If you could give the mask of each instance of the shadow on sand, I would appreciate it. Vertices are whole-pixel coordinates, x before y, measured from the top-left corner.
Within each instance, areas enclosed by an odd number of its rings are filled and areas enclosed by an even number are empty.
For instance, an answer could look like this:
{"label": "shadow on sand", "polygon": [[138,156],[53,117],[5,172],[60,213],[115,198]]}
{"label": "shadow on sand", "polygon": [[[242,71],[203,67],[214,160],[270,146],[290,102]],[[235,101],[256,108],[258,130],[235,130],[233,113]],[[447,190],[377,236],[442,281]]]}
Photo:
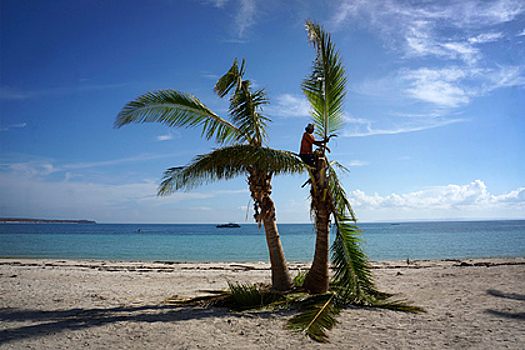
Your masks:
{"label": "shadow on sand", "polygon": [[[76,330],[96,327],[118,322],[177,322],[215,317],[221,318],[250,317],[251,313],[235,314],[223,308],[204,308],[184,306],[156,305],[117,307],[106,309],[73,309],[50,311],[5,308],[0,310],[0,321],[5,326],[17,322],[30,322],[34,324],[11,328],[0,331],[0,344],[27,338],[36,338],[69,330]],[[269,317],[276,312],[258,312],[257,317]]]}
{"label": "shadow on sand", "polygon": [[[516,312],[516,313],[504,311],[493,310],[487,309],[485,312],[494,316],[504,318],[521,320],[525,320],[525,313],[521,312]],[[513,300],[520,301],[525,301],[525,295],[513,293],[504,293],[500,291],[491,289],[487,290],[487,294],[496,297]]]}

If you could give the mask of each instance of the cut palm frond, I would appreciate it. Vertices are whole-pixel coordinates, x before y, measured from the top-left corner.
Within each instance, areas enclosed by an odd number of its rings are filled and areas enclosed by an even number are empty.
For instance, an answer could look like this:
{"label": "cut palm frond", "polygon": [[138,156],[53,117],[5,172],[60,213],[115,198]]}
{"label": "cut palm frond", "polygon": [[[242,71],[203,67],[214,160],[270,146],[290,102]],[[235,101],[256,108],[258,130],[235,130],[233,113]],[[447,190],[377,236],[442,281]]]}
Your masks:
{"label": "cut palm frond", "polygon": [[328,342],[328,338],[326,331],[331,330],[338,322],[335,318],[339,313],[340,309],[335,304],[335,294],[325,294],[323,295],[317,295],[315,299],[313,297],[307,300],[310,302],[315,300],[316,302],[308,306],[305,311],[291,318],[287,323],[287,328],[293,331],[303,333],[312,339],[319,342]]}

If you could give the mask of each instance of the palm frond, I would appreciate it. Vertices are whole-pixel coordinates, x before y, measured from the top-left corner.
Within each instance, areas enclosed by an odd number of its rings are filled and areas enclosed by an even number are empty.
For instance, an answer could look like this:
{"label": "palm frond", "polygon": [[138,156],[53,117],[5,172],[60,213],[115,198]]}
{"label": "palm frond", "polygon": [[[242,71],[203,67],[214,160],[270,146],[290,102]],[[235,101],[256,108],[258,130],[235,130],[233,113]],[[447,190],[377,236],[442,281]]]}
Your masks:
{"label": "palm frond", "polygon": [[359,245],[361,230],[356,226],[351,224],[343,217],[335,217],[336,236],[332,246],[332,264],[334,271],[334,276],[332,281],[333,287],[337,290],[339,295],[350,303],[362,305],[369,305],[369,295],[375,291],[374,283],[371,272],[371,267],[368,258]]}
{"label": "palm frond", "polygon": [[232,89],[238,89],[241,85],[242,81],[245,71],[245,59],[242,60],[240,68],[237,59],[235,57],[234,62],[228,72],[221,77],[217,82],[214,88],[214,92],[221,98],[225,97]]}
{"label": "palm frond", "polygon": [[238,284],[228,283],[231,293],[235,302],[234,305],[235,309],[240,310],[244,310],[249,309],[258,308],[262,307],[264,298],[263,292],[258,288],[254,285],[248,284]]}
{"label": "palm frond", "polygon": [[334,273],[332,283],[332,287],[336,293],[340,296],[343,304],[350,304],[366,306],[371,306],[400,311],[411,312],[427,312],[422,308],[411,304],[404,300],[394,299],[392,294],[382,292],[377,289],[372,274],[372,268],[368,258],[364,252],[359,246],[361,230],[356,226],[348,223],[350,218],[340,218],[336,220],[336,237],[332,245],[332,262]]}
{"label": "palm frond", "polygon": [[268,99],[263,89],[252,92],[250,81],[244,80],[241,84],[241,86],[232,97],[230,100],[230,107],[229,109],[232,122],[245,134],[251,135],[252,139],[252,144],[257,145],[263,145],[268,136],[265,130],[270,119],[261,114],[263,106],[269,103]]}
{"label": "palm frond", "polygon": [[263,171],[277,175],[288,174],[298,174],[306,171],[306,166],[300,159],[290,152],[249,145],[236,145],[217,149],[208,154],[197,156],[188,166],[170,168],[164,173],[164,177],[158,190],[158,195],[167,195],[179,190],[184,189],[189,190],[203,185],[221,180],[226,180],[234,178],[241,175],[246,175],[249,170],[255,167]]}
{"label": "palm frond", "polygon": [[343,63],[339,53],[336,49],[329,33],[326,33],[322,27],[310,20],[306,22],[306,28],[310,42],[313,45],[317,55],[314,61],[311,74],[303,80],[302,88],[312,107],[311,113],[313,120],[317,126],[317,134],[325,139],[330,134],[336,133],[344,126],[343,110],[345,95],[345,91],[347,80]]}
{"label": "palm frond", "polygon": [[334,210],[338,215],[343,216],[349,216],[353,222],[357,222],[356,216],[354,211],[344,189],[337,173],[335,170],[333,165],[335,165],[340,169],[344,171],[349,171],[344,167],[337,162],[333,162],[328,166],[327,170],[329,174],[329,185],[331,193],[332,193]]}
{"label": "palm frond", "polygon": [[[335,304],[335,294],[324,294],[316,296],[317,302],[308,306],[306,310],[288,320],[287,325],[288,329],[296,332],[300,332],[305,334],[314,340],[320,342],[328,342],[326,331],[330,330],[339,322],[334,318],[339,314],[340,310]],[[312,301],[314,299],[309,297],[308,301]]]}
{"label": "palm frond", "polygon": [[295,277],[293,279],[293,283],[295,287],[302,287],[307,274],[307,271],[299,271]]}
{"label": "palm frond", "polygon": [[202,127],[202,135],[208,139],[215,138],[218,143],[223,143],[246,139],[247,135],[245,135],[233,124],[217,115],[207,107],[195,96],[182,92],[169,89],[165,89],[146,93],[127,103],[118,114],[114,125],[118,128],[131,123],[146,123],[157,122],[172,127],[184,127],[189,128]]}
{"label": "palm frond", "polygon": [[229,71],[220,78],[215,86],[214,91],[221,99],[231,92],[229,110],[232,122],[245,135],[250,135],[249,143],[256,145],[262,145],[267,138],[266,126],[270,119],[261,115],[262,107],[269,103],[268,99],[263,89],[252,91],[250,80],[243,80],[245,69],[245,60],[243,59],[240,67],[236,58]]}

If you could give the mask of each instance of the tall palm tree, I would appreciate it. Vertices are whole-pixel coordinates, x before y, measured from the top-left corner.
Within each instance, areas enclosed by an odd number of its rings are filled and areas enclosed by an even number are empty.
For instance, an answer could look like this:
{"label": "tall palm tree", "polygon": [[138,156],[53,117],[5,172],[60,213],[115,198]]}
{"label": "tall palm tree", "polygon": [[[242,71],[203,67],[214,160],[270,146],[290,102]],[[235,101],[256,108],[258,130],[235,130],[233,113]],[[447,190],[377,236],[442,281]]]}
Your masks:
{"label": "tall palm tree", "polygon": [[[207,296],[199,297],[190,300],[174,299],[166,302],[178,304],[195,304],[213,306],[227,306],[237,310],[245,310],[272,307],[297,307],[302,311],[286,322],[288,329],[306,334],[313,339],[320,342],[328,341],[326,331],[331,329],[337,322],[336,317],[341,309],[349,305],[373,306],[397,310],[416,312],[426,312],[419,307],[411,305],[402,300],[392,299],[393,295],[378,291],[372,278],[370,261],[359,245],[361,232],[355,224],[356,218],[340,181],[336,170],[346,170],[336,162],[328,162],[324,146],[314,152],[315,167],[307,167],[311,178],[311,210],[315,219],[316,243],[314,258],[311,268],[304,279],[301,274],[294,280],[298,288],[286,293],[273,292],[258,285],[230,285],[230,291],[219,291]],[[318,136],[326,140],[327,136],[340,130],[343,124],[342,112],[346,80],[344,68],[329,35],[317,24],[307,20],[306,27],[317,54],[313,67],[313,73],[303,81],[302,87],[312,106],[312,119],[317,126]],[[328,274],[330,220],[334,221],[335,239],[331,249],[332,253],[331,260],[334,272],[331,282]],[[226,166],[218,172],[213,177],[226,177],[239,170]],[[282,152],[256,146],[251,146],[254,151],[278,152],[272,156],[277,159]],[[282,168],[276,167],[272,169],[257,167],[267,174]],[[183,176],[177,178],[186,186],[191,186]],[[250,169],[254,161],[248,160],[245,165]],[[295,165],[286,155],[282,160]],[[265,181],[258,180],[259,187]],[[248,151],[244,156],[251,159]],[[304,290],[311,292],[306,296]],[[202,176],[198,181],[205,181]]]}
{"label": "tall palm tree", "polygon": [[222,98],[230,94],[229,121],[218,116],[193,95],[173,90],[161,90],[147,93],[126,104],[116,118],[115,127],[133,123],[157,122],[174,127],[201,127],[203,136],[209,139],[213,138],[221,146],[210,153],[198,156],[185,166],[168,169],[158,190],[158,195],[167,195],[182,189],[188,190],[204,184],[243,175],[247,175],[251,196],[254,201],[255,219],[259,226],[264,225],[269,251],[272,275],[272,286],[278,290],[288,290],[292,288],[292,283],[276,224],[275,207],[271,197],[271,180],[274,175],[303,172],[305,168],[304,164],[290,152],[271,149],[266,145],[267,135],[265,128],[270,120],[261,114],[262,107],[269,103],[263,88],[253,91],[250,80],[244,80],[245,61],[239,64],[236,58],[229,71],[219,79],[214,88],[214,92]]}
{"label": "tall palm tree", "polygon": [[[311,205],[316,227],[316,243],[314,257],[311,268],[304,282],[305,288],[315,293],[324,293],[328,291],[330,282],[329,273],[329,242],[330,224],[333,219],[336,237],[332,249],[332,260],[335,270],[335,274],[332,284],[339,289],[343,288],[339,292],[359,301],[366,299],[368,294],[383,296],[380,292],[376,292],[371,276],[368,258],[358,245],[360,232],[356,224],[356,217],[340,181],[336,169],[347,170],[336,162],[329,162],[324,146],[314,152],[315,166],[310,172],[312,178],[311,193]],[[330,34],[326,33],[320,25],[307,20],[306,25],[309,39],[316,51],[312,74],[301,83],[303,90],[310,102],[312,109],[312,118],[317,128],[318,135],[325,139],[341,130],[343,123],[343,105],[345,96],[346,74],[340,55],[331,39]]]}
{"label": "tall palm tree", "polygon": [[[346,77],[344,68],[339,54],[336,50],[329,34],[325,33],[321,27],[311,21],[306,21],[306,27],[310,42],[315,48],[317,55],[313,65],[313,72],[302,82],[302,88],[312,107],[311,113],[313,121],[316,126],[316,134],[325,140],[343,127],[343,104],[345,96]],[[315,219],[316,235],[316,243],[313,263],[304,283],[305,288],[314,293],[324,293],[328,291],[329,285],[329,236],[331,219],[336,209],[334,203],[336,199],[333,186],[335,173],[325,154],[326,148],[322,147],[314,152],[315,166],[310,172],[312,177],[311,186],[311,209]],[[353,213],[350,207],[349,213]]]}

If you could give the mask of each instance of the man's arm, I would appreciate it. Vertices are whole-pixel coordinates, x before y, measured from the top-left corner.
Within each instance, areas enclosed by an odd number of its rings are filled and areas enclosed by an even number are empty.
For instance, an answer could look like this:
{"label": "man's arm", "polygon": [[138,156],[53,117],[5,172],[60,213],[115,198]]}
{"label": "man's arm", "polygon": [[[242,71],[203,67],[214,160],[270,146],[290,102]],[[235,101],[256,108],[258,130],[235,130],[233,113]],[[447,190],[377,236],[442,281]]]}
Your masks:
{"label": "man's arm", "polygon": [[326,138],[326,139],[319,141],[313,141],[313,144],[317,146],[324,146],[329,153],[331,152],[329,148],[326,145],[327,142],[329,142],[329,137]]}

